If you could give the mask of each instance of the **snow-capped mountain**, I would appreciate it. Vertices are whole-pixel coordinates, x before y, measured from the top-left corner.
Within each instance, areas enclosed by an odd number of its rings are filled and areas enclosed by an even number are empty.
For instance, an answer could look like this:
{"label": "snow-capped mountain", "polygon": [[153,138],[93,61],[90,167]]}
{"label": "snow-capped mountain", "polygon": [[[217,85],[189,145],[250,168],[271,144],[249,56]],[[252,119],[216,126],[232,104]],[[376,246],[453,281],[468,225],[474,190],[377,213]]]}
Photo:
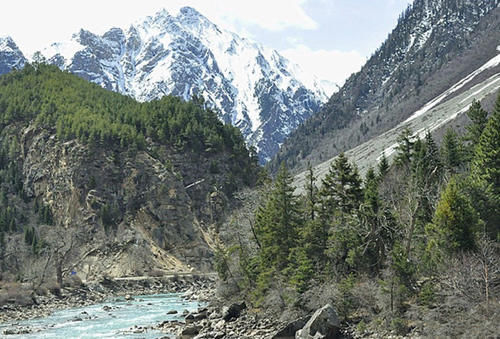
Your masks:
{"label": "snow-capped mountain", "polygon": [[13,69],[22,68],[27,61],[23,54],[15,43],[11,37],[0,37],[0,75],[8,72]]}
{"label": "snow-capped mountain", "polygon": [[[305,169],[308,163],[315,164],[322,162],[387,132],[401,123],[407,123],[420,112],[426,116],[430,106],[434,107],[469,89],[498,72],[498,66],[488,68],[478,76],[468,77],[497,56],[497,47],[500,43],[500,0],[415,0],[400,17],[396,26],[385,41],[370,58],[360,71],[350,76],[340,90],[334,94],[318,113],[314,115],[291,133],[270,165],[271,170],[277,170],[283,160],[294,171]],[[450,91],[467,78],[465,85]],[[419,128],[432,128],[424,123]]]}
{"label": "snow-capped mountain", "polygon": [[317,111],[327,98],[320,82],[313,79],[275,51],[220,28],[191,7],[183,7],[176,17],[164,10],[133,25],[126,29],[114,28],[100,36],[84,30],[74,35],[70,41],[53,44],[40,52],[47,61],[104,87],[133,97],[141,101],[149,101],[170,93],[188,100],[194,95],[202,96],[209,107],[218,110],[222,120],[240,128],[248,143],[256,147],[261,160],[266,161],[275,154],[287,135],[303,121]]}

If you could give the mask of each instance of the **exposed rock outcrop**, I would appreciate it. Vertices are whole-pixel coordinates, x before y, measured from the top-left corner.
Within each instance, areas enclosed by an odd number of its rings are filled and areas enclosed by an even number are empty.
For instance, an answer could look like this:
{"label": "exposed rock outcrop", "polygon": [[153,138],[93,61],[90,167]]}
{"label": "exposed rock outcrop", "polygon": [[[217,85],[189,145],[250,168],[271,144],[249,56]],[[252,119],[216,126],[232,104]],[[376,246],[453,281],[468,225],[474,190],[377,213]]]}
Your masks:
{"label": "exposed rock outcrop", "polygon": [[333,339],[337,338],[337,334],[340,328],[340,322],[336,312],[332,305],[328,304],[323,307],[315,312],[311,318],[302,329],[296,332],[295,337],[297,339]]}

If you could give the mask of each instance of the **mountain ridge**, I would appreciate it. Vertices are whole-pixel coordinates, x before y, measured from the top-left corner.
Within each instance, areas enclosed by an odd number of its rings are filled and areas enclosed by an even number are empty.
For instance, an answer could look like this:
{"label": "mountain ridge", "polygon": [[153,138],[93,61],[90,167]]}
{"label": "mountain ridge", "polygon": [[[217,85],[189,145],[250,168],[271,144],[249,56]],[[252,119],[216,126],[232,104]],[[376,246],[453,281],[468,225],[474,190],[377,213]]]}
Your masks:
{"label": "mountain ridge", "polygon": [[[478,68],[497,54],[496,48],[499,44],[498,35],[500,16],[499,1],[442,0],[434,2],[417,0],[401,16],[397,25],[385,41],[358,73],[353,74],[346,82],[340,91],[334,94],[319,112],[305,122],[288,137],[280,151],[270,164],[271,171],[276,171],[283,161],[296,172],[304,170],[309,162],[315,165],[328,160],[341,152],[351,149],[387,131],[406,119],[429,102],[443,93],[456,83]],[[482,79],[487,79],[486,73],[462,89],[466,90]],[[494,68],[489,72],[497,72]]]}
{"label": "mountain ridge", "polygon": [[53,44],[41,51],[40,55],[49,62],[109,89],[131,96],[140,101],[149,101],[170,93],[188,100],[194,96],[202,96],[209,107],[218,110],[222,120],[239,128],[249,145],[256,147],[262,163],[269,160],[276,152],[288,134],[304,120],[316,112],[327,97],[320,82],[306,74],[277,52],[218,27],[193,8],[184,6],[175,17],[166,10],[162,10],[131,25],[127,29],[113,28],[100,36],[82,29],[70,41]]}

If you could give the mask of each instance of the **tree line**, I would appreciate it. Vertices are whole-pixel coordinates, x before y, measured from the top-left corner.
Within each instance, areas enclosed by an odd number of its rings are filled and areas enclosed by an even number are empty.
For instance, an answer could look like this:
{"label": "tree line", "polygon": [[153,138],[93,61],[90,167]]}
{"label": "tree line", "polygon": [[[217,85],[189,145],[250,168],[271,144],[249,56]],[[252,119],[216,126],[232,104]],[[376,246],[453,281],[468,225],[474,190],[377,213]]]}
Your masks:
{"label": "tree line", "polygon": [[[218,252],[217,265],[220,275],[228,281],[237,275],[236,284],[256,305],[260,305],[279,282],[285,286],[292,286],[300,295],[312,287],[333,280],[341,290],[348,290],[359,277],[366,277],[379,282],[380,290],[390,296],[387,306],[393,315],[403,314],[406,302],[414,297],[425,301],[433,298],[435,292],[433,284],[421,284],[425,277],[438,277],[449,268],[450,261],[465,253],[478,256],[485,246],[495,248],[494,254],[498,259],[498,244],[500,238],[500,95],[490,117],[477,101],[473,102],[467,114],[471,122],[463,136],[450,129],[446,133],[439,148],[429,132],[423,139],[412,137],[411,130],[405,130],[399,137],[396,152],[391,165],[383,153],[377,165],[369,169],[362,180],[356,166],[342,153],[332,162],[327,174],[318,186],[315,171],[309,166],[303,195],[295,195],[291,176],[286,167],[282,165],[271,187],[255,212],[252,225],[254,248],[241,242]],[[481,294],[487,301],[492,298],[491,289],[494,275],[500,272],[492,270],[490,279],[481,289]],[[232,269],[240,273],[227,274]],[[342,314],[342,303],[338,307]],[[346,317],[349,310],[344,309]]]}

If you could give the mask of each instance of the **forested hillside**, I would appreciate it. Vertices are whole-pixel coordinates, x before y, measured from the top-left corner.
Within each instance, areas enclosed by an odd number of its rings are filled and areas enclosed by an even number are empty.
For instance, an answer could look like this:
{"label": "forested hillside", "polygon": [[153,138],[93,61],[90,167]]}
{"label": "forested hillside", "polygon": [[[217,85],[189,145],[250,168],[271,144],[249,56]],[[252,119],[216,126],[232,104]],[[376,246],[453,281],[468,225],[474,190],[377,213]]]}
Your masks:
{"label": "forested hillside", "polygon": [[128,97],[105,90],[74,75],[44,64],[34,64],[0,77],[0,279],[43,284],[57,281],[60,287],[70,271],[77,271],[80,280],[97,279],[105,275],[116,276],[149,274],[154,271],[187,270],[190,266],[202,270],[211,270],[212,242],[216,225],[224,218],[233,193],[241,187],[252,187],[260,170],[255,153],[248,150],[238,129],[221,123],[214,112],[204,109],[203,101],[196,98],[190,102],[168,96],[156,101],[140,103]]}
{"label": "forested hillside", "polygon": [[[328,175],[318,184],[313,171],[310,167],[303,196],[295,196],[291,175],[283,164],[274,182],[238,214],[239,218],[225,235],[226,246],[219,249],[216,259],[220,276],[225,282],[226,294],[239,293],[257,308],[270,309],[270,314],[283,314],[282,320],[291,320],[310,313],[328,303],[334,305],[344,326],[352,334],[361,336],[376,333],[385,336],[392,334],[432,337],[491,337],[500,332],[499,283],[500,273],[500,95],[489,118],[487,113],[476,100],[467,113],[469,124],[462,136],[449,129],[439,147],[428,132],[424,139],[413,139],[408,129],[400,135],[396,155],[391,165],[384,156],[361,178],[355,165],[342,154],[332,163]],[[260,200],[259,207],[252,213],[255,200]]]}

